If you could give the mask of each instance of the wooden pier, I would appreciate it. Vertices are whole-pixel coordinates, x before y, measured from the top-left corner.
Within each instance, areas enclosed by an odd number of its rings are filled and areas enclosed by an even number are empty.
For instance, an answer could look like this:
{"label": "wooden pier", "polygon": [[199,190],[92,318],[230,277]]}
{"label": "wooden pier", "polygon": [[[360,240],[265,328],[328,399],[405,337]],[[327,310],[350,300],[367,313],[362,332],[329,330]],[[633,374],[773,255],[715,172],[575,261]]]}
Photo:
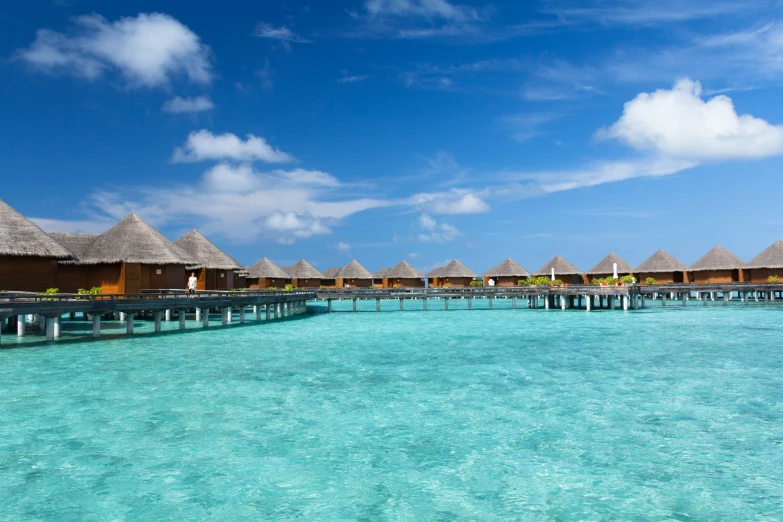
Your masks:
{"label": "wooden pier", "polygon": [[0,293],[0,332],[5,333],[14,330],[18,337],[25,337],[28,319],[46,332],[46,341],[54,341],[60,337],[62,316],[81,314],[84,319],[92,321],[94,339],[101,336],[101,318],[112,317],[126,322],[126,332],[131,336],[134,332],[134,322],[137,317],[151,317],[155,324],[155,332],[160,332],[162,320],[170,321],[176,314],[180,330],[184,330],[186,314],[192,312],[205,329],[209,324],[209,310],[220,310],[222,325],[231,324],[233,311],[237,309],[240,323],[244,323],[247,309],[252,307],[256,320],[260,321],[263,315],[267,320],[296,315],[306,312],[306,302],[316,298],[315,291],[219,291],[199,292],[192,296],[182,291],[164,291],[135,294],[108,294],[86,295],[62,294],[47,295],[24,293]]}

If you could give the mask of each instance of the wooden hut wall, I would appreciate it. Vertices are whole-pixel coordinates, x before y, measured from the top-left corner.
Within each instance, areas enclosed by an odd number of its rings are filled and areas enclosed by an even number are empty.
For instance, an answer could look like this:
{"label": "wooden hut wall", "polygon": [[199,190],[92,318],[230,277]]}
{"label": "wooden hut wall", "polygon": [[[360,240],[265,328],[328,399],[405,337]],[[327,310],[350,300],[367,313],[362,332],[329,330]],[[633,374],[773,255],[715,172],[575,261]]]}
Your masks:
{"label": "wooden hut wall", "polygon": [[0,290],[13,291],[19,291],[42,292],[50,288],[56,287],[58,267],[56,260],[35,257],[13,256],[1,256],[0,261]]}
{"label": "wooden hut wall", "polygon": [[749,277],[746,278],[746,281],[757,283],[762,283],[767,282],[770,276],[775,276],[780,277],[783,281],[783,268],[754,268],[752,269],[746,269],[745,272],[749,272]]}
{"label": "wooden hut wall", "polygon": [[449,287],[470,287],[470,282],[474,279],[471,277],[438,277],[437,282],[438,286]]}
{"label": "wooden hut wall", "polygon": [[526,277],[518,276],[510,276],[494,277],[488,276],[484,278],[484,282],[485,286],[489,286],[489,279],[493,279],[495,282],[495,286],[500,287],[514,287],[518,286],[518,281],[523,279],[527,279]]}
{"label": "wooden hut wall", "polygon": [[237,271],[232,271],[233,273],[233,288],[239,289],[243,289],[246,288],[246,277],[244,276],[240,276]]}
{"label": "wooden hut wall", "polygon": [[694,271],[689,273],[689,281],[697,284],[716,283],[724,283],[737,282],[741,281],[742,269],[727,269],[725,270],[708,270]]}
{"label": "wooden hut wall", "polygon": [[652,277],[659,283],[682,283],[688,280],[688,276],[687,272],[675,271],[677,272],[643,272],[638,275],[638,281],[642,284],[646,284],[646,279]]}
{"label": "wooden hut wall", "polygon": [[336,285],[339,289],[347,286],[351,288],[373,288],[373,279],[359,279],[338,278],[336,281]]}
{"label": "wooden hut wall", "polygon": [[318,286],[322,286],[328,288],[333,288],[337,287],[337,279],[321,279],[320,281],[320,285]]}
{"label": "wooden hut wall", "polygon": [[91,284],[95,278],[88,269],[93,267],[72,264],[70,265],[59,265],[57,269],[56,278],[57,282],[55,286],[62,293],[75,293],[80,289],[89,289],[95,286],[100,286],[100,284]]}
{"label": "wooden hut wall", "polygon": [[387,287],[395,288],[402,287],[409,287],[420,288],[425,286],[424,279],[418,278],[389,278],[388,280]]}
{"label": "wooden hut wall", "polygon": [[301,279],[293,278],[291,283],[294,288],[319,288],[322,284],[322,279]]}
{"label": "wooden hut wall", "polygon": [[228,289],[228,282],[226,274],[227,270],[214,270],[215,274],[215,285],[214,290],[224,290]]}

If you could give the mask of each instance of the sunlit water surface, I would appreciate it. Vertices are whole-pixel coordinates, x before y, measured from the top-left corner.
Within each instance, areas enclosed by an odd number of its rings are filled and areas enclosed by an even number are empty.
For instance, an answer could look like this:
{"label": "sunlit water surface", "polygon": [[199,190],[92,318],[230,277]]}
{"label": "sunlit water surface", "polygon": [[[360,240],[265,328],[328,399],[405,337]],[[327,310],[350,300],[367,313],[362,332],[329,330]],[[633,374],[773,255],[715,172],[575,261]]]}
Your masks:
{"label": "sunlit water surface", "polygon": [[[773,307],[655,307],[641,312],[510,310],[510,301],[496,301],[492,312],[479,300],[471,312],[454,300],[448,313],[439,301],[430,300],[430,312],[399,312],[397,302],[384,302],[384,313],[374,313],[374,302],[359,305],[366,313],[319,314],[291,320],[174,334],[18,347],[0,350],[0,520],[564,520],[783,520],[783,310]],[[350,310],[346,301],[334,309]]]}

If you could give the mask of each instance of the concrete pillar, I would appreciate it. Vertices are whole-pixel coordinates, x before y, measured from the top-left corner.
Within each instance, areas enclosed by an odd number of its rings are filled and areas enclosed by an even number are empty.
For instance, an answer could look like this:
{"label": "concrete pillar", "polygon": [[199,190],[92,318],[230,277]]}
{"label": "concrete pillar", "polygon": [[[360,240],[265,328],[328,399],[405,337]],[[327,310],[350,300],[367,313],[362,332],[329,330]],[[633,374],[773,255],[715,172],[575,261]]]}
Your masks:
{"label": "concrete pillar", "polygon": [[493,298],[491,297],[490,296],[488,300],[489,302],[489,310],[492,310],[493,308]]}
{"label": "concrete pillar", "polygon": [[624,311],[628,311],[629,307],[629,302],[628,304],[629,298],[629,296],[625,295],[623,296],[622,297],[623,305],[623,309]]}
{"label": "concrete pillar", "polygon": [[258,307],[259,306],[255,305],[253,307],[253,312],[256,316],[258,320],[260,318],[259,316]]}
{"label": "concrete pillar", "polygon": [[222,309],[221,310],[221,320],[222,326],[226,326],[229,322],[228,314],[229,310],[225,308],[224,308]]}
{"label": "concrete pillar", "polygon": [[422,299],[423,303],[423,311],[427,311],[427,298],[425,297]]}
{"label": "concrete pillar", "polygon": [[40,332],[45,332],[46,328],[46,318],[42,316],[38,315],[37,317],[38,327]]}
{"label": "concrete pillar", "polygon": [[[377,298],[376,299],[376,312],[380,312],[381,304],[381,300]],[[425,310],[426,308],[426,299],[425,301]]]}
{"label": "concrete pillar", "polygon": [[127,335],[133,335],[134,331],[134,315],[132,314],[127,314],[126,321],[126,331]]}
{"label": "concrete pillar", "polygon": [[229,324],[233,322],[233,307],[229,306],[226,310],[226,319]]}
{"label": "concrete pillar", "polygon": [[17,318],[17,336],[20,337],[24,337],[25,335],[25,329],[26,325],[25,320],[25,316],[20,314]]}
{"label": "concrete pillar", "polygon": [[728,306],[729,301],[729,297],[730,293],[724,291],[723,294],[723,304],[724,306]]}
{"label": "concrete pillar", "polygon": [[59,339],[61,335],[61,317],[57,317],[49,319],[53,322],[54,334],[54,339]]}
{"label": "concrete pillar", "polygon": [[275,303],[277,304],[274,304],[274,318],[275,320],[279,318],[281,315],[281,306],[279,303]]}
{"label": "concrete pillar", "polygon": [[516,297],[513,297],[511,298],[512,302],[512,310],[516,310]]}
{"label": "concrete pillar", "polygon": [[708,305],[708,294],[704,294],[703,299],[703,305]]}
{"label": "concrete pillar", "polygon": [[53,318],[45,318],[46,340],[49,341],[54,341],[55,338],[54,333],[55,331],[54,326],[54,322]]}
{"label": "concrete pillar", "polygon": [[170,322],[171,320],[171,311],[170,309],[165,311],[165,320],[166,322]]}
{"label": "concrete pillar", "polygon": [[161,331],[161,323],[163,315],[163,312],[159,311],[155,311],[153,314],[154,320],[154,329],[155,333],[160,333]]}
{"label": "concrete pillar", "polygon": [[448,311],[449,309],[449,299],[447,296],[444,300],[444,307],[445,311]]}
{"label": "concrete pillar", "polygon": [[245,308],[244,306],[240,306],[239,311],[239,320],[240,324],[244,324],[245,322]]}
{"label": "concrete pillar", "polygon": [[196,308],[195,311],[195,321],[199,322],[200,320],[201,322],[201,308]]}
{"label": "concrete pillar", "polygon": [[356,312],[357,310],[357,300],[355,297],[352,301],[353,312]]}
{"label": "concrete pillar", "polygon": [[178,311],[179,330],[185,330],[186,328],[186,311],[182,309]]}
{"label": "concrete pillar", "polygon": [[92,338],[99,338],[101,331],[101,318],[100,314],[92,316],[93,329],[92,327]]}
{"label": "concrete pillar", "polygon": [[566,300],[565,296],[560,296],[560,298],[561,310],[565,311],[567,308],[567,298]]}
{"label": "concrete pillar", "polygon": [[756,291],[754,291],[754,295],[756,303],[757,302],[759,302],[759,293],[756,289]]}
{"label": "concrete pillar", "polygon": [[642,294],[641,297],[641,305],[640,305],[643,310],[645,307],[645,300],[646,298],[644,294]]}
{"label": "concrete pillar", "polygon": [[400,311],[403,311],[404,307],[403,302],[405,301],[401,298],[400,297],[399,302]]}
{"label": "concrete pillar", "polygon": [[119,321],[125,321],[127,320],[126,313],[122,312],[120,312],[119,315]]}
{"label": "concrete pillar", "polygon": [[615,301],[615,296],[607,296],[607,299],[610,311],[611,310],[615,310],[616,306]]}
{"label": "concrete pillar", "polygon": [[262,321],[261,320],[261,307],[257,305],[255,307],[254,305],[255,319],[258,322]]}
{"label": "concrete pillar", "polygon": [[206,308],[202,310],[202,318],[201,316],[202,323],[202,327],[204,328],[208,328],[209,324],[209,310],[210,309]]}
{"label": "concrete pillar", "polygon": [[748,305],[749,301],[748,294],[750,294],[746,291],[744,292],[740,292],[742,295],[742,299],[745,305]]}
{"label": "concrete pillar", "polygon": [[589,311],[591,311],[592,307],[592,301],[591,296],[587,295],[585,297],[586,306],[586,310]]}
{"label": "concrete pillar", "polygon": [[682,306],[686,306],[687,302],[686,293],[682,292],[681,295]]}
{"label": "concrete pillar", "polygon": [[549,296],[544,296],[544,302],[545,306],[544,306],[546,310],[548,310],[550,306],[550,301]]}
{"label": "concrete pillar", "polygon": [[472,297],[468,297],[468,310],[472,310]]}
{"label": "concrete pillar", "polygon": [[327,312],[330,313],[332,312],[332,301],[331,299],[327,299]]}

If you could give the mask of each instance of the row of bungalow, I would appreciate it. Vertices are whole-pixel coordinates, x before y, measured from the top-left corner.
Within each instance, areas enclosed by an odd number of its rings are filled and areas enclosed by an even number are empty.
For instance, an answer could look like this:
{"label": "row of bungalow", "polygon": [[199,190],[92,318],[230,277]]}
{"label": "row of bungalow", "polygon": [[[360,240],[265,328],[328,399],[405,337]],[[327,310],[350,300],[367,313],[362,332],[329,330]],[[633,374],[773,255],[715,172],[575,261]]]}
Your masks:
{"label": "row of bungalow", "polygon": [[[199,290],[262,289],[290,287],[297,288],[342,287],[464,287],[482,278],[457,260],[424,274],[405,261],[372,273],[354,259],[342,268],[329,268],[323,274],[303,259],[291,267],[279,267],[265,257],[250,267],[245,267],[194,229],[173,243],[136,215],[130,215],[102,234],[62,233],[46,233],[0,199],[0,291],[42,291],[55,287],[62,293],[75,293],[80,289],[101,288],[103,293],[139,293],[143,290],[182,289],[191,273],[197,276]],[[519,280],[537,276],[555,277],[569,284],[589,284],[593,279],[633,274],[642,285],[649,277],[660,283],[684,283],[765,282],[772,276],[783,277],[783,241],[778,241],[747,263],[718,245],[689,267],[661,249],[635,268],[613,252],[585,273],[560,256],[556,256],[533,274],[511,258],[483,273],[484,285],[491,280],[497,286],[517,286]]]}

